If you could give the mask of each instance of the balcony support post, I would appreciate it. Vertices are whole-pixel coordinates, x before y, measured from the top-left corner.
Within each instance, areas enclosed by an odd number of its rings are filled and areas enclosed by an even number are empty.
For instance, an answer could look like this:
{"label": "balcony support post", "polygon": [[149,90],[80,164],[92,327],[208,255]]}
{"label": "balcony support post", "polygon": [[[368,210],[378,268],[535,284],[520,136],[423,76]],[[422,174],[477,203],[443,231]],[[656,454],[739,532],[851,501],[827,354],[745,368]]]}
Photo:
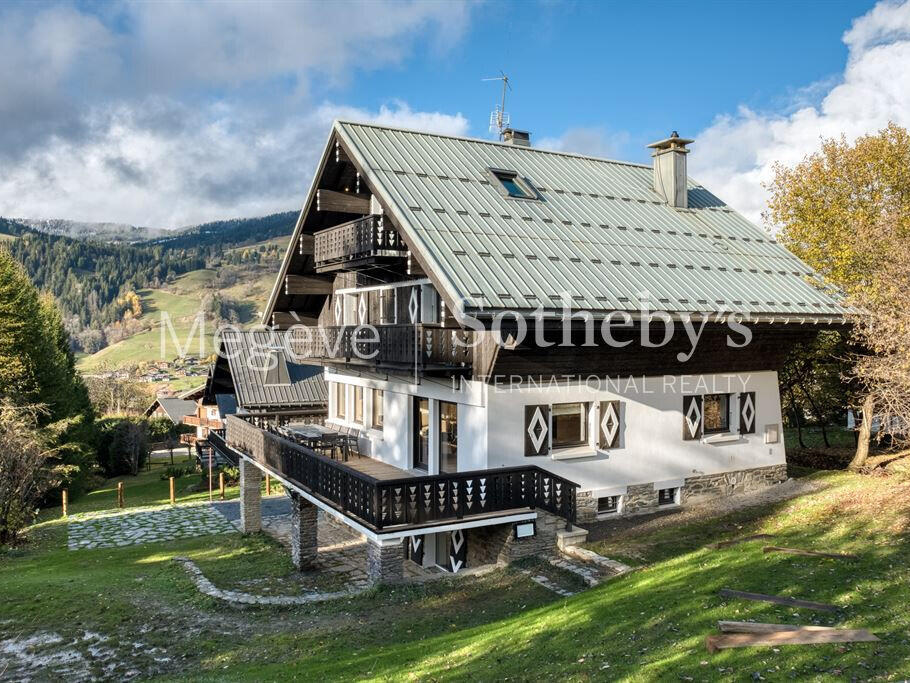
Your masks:
{"label": "balcony support post", "polygon": [[261,493],[260,489],[262,478],[262,473],[254,464],[245,458],[241,458],[239,462],[240,478],[240,507],[241,529],[242,533],[249,534],[261,531]]}
{"label": "balcony support post", "polygon": [[291,552],[293,565],[300,571],[311,567],[316,559],[318,548],[317,518],[318,508],[298,493],[291,491],[292,504],[291,527]]}
{"label": "balcony support post", "polygon": [[393,539],[367,540],[367,575],[372,583],[399,583],[403,581],[404,546],[401,538]]}

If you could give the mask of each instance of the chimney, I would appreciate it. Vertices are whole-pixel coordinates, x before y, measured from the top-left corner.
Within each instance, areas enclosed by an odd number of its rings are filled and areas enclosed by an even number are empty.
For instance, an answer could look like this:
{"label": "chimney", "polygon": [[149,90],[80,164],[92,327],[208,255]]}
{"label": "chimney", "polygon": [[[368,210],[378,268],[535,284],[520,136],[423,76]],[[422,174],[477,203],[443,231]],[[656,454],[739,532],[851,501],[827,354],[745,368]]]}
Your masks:
{"label": "chimney", "polygon": [[686,156],[689,152],[685,145],[693,143],[693,139],[680,138],[677,132],[673,131],[669,138],[650,144],[646,147],[654,150],[652,154],[653,162],[653,188],[664,200],[670,207],[687,208],[687,173]]}
{"label": "chimney", "polygon": [[530,147],[530,133],[525,131],[516,130],[511,128],[507,128],[503,130],[503,139],[505,143],[515,146]]}

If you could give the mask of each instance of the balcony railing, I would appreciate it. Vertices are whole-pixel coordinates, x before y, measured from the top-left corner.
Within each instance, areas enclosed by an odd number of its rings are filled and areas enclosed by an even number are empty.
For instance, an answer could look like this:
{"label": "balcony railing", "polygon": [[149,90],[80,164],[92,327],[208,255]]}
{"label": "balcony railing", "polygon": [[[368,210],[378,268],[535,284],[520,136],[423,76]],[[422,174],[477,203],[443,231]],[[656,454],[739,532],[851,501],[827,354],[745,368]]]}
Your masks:
{"label": "balcony railing", "polygon": [[564,518],[569,529],[575,520],[577,484],[535,466],[505,468],[450,474],[431,475],[388,480],[379,480],[270,431],[263,430],[236,416],[227,418],[227,443],[282,477],[374,531],[430,526],[483,516],[512,513],[539,508]]}
{"label": "balcony railing", "polygon": [[363,364],[424,369],[457,369],[469,367],[472,363],[473,351],[472,347],[473,337],[470,331],[427,326],[419,325],[336,326],[309,328],[295,335],[291,341],[291,347],[298,357],[322,361],[340,361]]}
{"label": "balcony railing", "polygon": [[211,429],[223,429],[224,425],[221,420],[213,419],[204,417],[200,417],[196,415],[186,415],[183,419],[183,423],[192,426],[197,426],[207,427]]}
{"label": "balcony railing", "polygon": [[[238,466],[238,457],[235,451],[227,446],[225,439],[225,429],[214,429],[209,432],[207,439],[210,448],[212,448],[220,454],[223,459],[235,466]],[[219,459],[216,456],[216,461]]]}
{"label": "balcony railing", "polygon": [[385,225],[381,216],[368,216],[316,232],[314,236],[314,256],[317,268],[325,266],[378,257],[403,257],[407,255],[407,248],[397,231]]}

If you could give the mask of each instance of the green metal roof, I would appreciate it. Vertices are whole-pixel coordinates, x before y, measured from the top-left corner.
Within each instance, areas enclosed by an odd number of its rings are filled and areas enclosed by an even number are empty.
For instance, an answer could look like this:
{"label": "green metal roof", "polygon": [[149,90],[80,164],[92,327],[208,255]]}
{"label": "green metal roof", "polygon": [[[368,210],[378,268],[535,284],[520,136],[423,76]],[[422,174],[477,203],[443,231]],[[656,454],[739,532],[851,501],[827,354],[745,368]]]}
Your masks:
{"label": "green metal roof", "polygon": [[[754,317],[840,318],[847,311],[832,293],[818,288],[818,278],[806,264],[691,178],[688,189],[689,209],[670,208],[653,190],[651,166],[350,122],[335,122],[336,133],[416,249],[432,269],[451,300],[463,302],[465,312],[532,309],[559,310],[565,301],[574,310],[587,310],[596,315],[615,310],[639,311],[644,292],[650,296],[650,307],[680,313],[710,312],[750,314]],[[539,200],[506,198],[488,171],[492,168],[516,171],[539,191]]]}

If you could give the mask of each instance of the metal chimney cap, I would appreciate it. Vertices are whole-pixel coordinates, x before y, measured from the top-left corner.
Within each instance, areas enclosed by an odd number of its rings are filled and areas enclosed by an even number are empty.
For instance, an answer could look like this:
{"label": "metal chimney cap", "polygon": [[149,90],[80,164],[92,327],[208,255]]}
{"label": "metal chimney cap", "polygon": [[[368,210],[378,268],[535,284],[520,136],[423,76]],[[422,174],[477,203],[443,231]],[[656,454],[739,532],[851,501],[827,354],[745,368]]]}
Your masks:
{"label": "metal chimney cap", "polygon": [[673,150],[687,152],[686,145],[693,143],[695,139],[681,138],[677,131],[672,131],[670,137],[658,141],[647,145],[647,148],[656,149],[658,152],[666,150]]}

